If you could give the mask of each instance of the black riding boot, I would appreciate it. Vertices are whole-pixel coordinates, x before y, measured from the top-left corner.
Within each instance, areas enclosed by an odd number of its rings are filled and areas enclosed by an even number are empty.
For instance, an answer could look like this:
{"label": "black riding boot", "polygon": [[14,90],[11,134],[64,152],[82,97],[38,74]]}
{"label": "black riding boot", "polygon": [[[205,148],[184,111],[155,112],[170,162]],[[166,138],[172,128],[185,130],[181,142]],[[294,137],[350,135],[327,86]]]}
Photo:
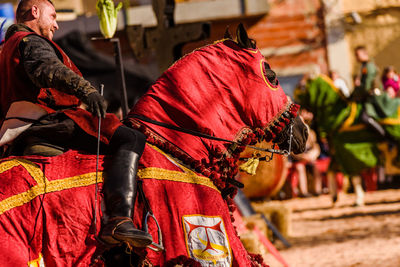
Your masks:
{"label": "black riding boot", "polygon": [[134,225],[132,219],[133,212],[136,195],[136,174],[138,166],[138,162],[140,157],[137,153],[121,148],[114,153],[112,165],[108,170],[104,185],[104,197],[106,208],[106,213],[109,217],[107,223],[103,225],[102,231],[100,237],[101,239],[110,244],[114,244],[122,242],[126,242],[135,247],[146,247],[152,243],[152,236],[148,233],[137,229]]}

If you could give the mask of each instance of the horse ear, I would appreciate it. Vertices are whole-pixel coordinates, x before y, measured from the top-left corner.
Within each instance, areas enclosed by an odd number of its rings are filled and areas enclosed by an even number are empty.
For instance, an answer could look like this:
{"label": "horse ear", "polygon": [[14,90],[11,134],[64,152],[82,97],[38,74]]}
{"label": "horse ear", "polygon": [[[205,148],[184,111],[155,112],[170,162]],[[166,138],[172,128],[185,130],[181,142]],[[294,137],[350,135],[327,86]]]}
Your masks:
{"label": "horse ear", "polygon": [[231,32],[230,34],[229,26],[227,26],[224,34],[224,39],[233,39]]}
{"label": "horse ear", "polygon": [[248,36],[247,32],[244,27],[242,23],[240,23],[237,28],[237,39],[239,46],[241,46],[243,48],[255,48],[253,40],[251,40]]}

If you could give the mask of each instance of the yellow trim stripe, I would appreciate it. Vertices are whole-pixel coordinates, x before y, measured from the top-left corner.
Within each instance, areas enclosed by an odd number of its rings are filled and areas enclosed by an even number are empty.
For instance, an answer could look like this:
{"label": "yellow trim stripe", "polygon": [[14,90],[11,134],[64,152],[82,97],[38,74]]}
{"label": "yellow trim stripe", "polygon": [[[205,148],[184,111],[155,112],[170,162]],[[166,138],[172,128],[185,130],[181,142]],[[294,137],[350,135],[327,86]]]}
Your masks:
{"label": "yellow trim stripe", "polygon": [[350,109],[350,114],[347,119],[346,119],[342,125],[342,126],[339,131],[340,132],[348,131],[351,127],[351,126],[354,122],[357,114],[357,103],[355,102],[351,102],[350,105],[351,111]]}
{"label": "yellow trim stripe", "polygon": [[0,173],[2,173],[8,170],[21,165],[25,168],[34,180],[39,184],[43,183],[42,179],[43,177],[43,173],[37,165],[27,160],[23,159],[15,159],[6,161],[0,163]]}
{"label": "yellow trim stripe", "polygon": [[256,54],[260,51],[258,49],[248,48],[245,50],[251,53]]}
{"label": "yellow trim stripe", "polygon": [[[354,122],[357,110],[357,106],[355,102],[351,102],[351,111],[349,116],[343,124],[339,132],[346,132],[357,131],[361,130],[366,129],[366,125],[362,124],[358,124],[352,125]],[[386,118],[378,121],[380,124],[385,125],[400,125],[400,106],[398,109],[398,113],[397,118]]]}
{"label": "yellow trim stripe", "polygon": [[[62,179],[50,181],[45,177],[43,173],[37,165],[27,160],[21,159],[13,159],[11,160],[0,163],[0,174],[13,168],[13,167],[22,166],[28,171],[37,184],[25,192],[15,195],[0,201],[0,215],[9,210],[16,207],[21,206],[31,201],[35,198],[46,193],[50,193],[74,188],[92,185],[96,183],[96,173],[94,172]],[[103,173],[100,171],[97,182],[103,182]]]}
{"label": "yellow trim stripe", "polygon": [[341,129],[340,132],[349,132],[362,130],[367,128],[366,125],[362,124],[357,124],[350,126],[346,128]]}
{"label": "yellow trim stripe", "polygon": [[175,171],[159,168],[151,167],[138,170],[138,176],[143,179],[150,179],[168,180],[172,181],[190,183],[202,185],[209,187],[216,190],[220,192],[218,189],[208,177],[199,176],[195,172],[184,166],[172,157],[157,147],[148,143],[147,145],[167,158],[171,161],[173,161],[177,166],[181,168],[184,172]]}
{"label": "yellow trim stripe", "polygon": [[215,190],[219,191],[209,178],[199,176],[193,173],[186,173],[158,168],[152,167],[138,170],[138,176],[142,179],[168,180],[169,181],[189,183],[194,184],[206,186]]}
{"label": "yellow trim stripe", "polygon": [[381,124],[388,125],[396,125],[400,124],[400,107],[398,107],[397,114],[397,118],[386,118],[379,121]]}
{"label": "yellow trim stripe", "polygon": [[262,58],[260,61],[261,76],[262,76],[264,81],[271,90],[276,91],[279,87],[280,86],[275,87],[271,87],[273,86],[266,80],[265,74],[264,76],[264,71],[263,62],[265,62],[264,58],[263,60]]}
{"label": "yellow trim stripe", "polygon": [[[66,179],[51,181],[45,184],[37,185],[31,188],[27,191],[10,197],[5,199],[0,202],[0,215],[9,210],[23,205],[30,202],[37,197],[46,193],[50,193],[75,188],[92,185],[95,184],[95,173],[89,173],[83,175],[72,177]],[[102,173],[99,174],[98,182],[103,182]]]}
{"label": "yellow trim stripe", "polygon": [[[25,192],[15,195],[0,201],[0,215],[9,210],[16,207],[21,206],[31,201],[35,198],[46,193],[50,193],[70,189],[92,185],[96,183],[96,173],[94,172],[62,179],[49,181],[38,166],[32,162],[24,159],[13,159],[0,163],[0,174],[10,170],[15,167],[21,166],[27,170],[27,171],[36,182],[37,184]],[[182,182],[206,186],[215,190],[219,191],[209,178],[200,176],[191,170],[180,164],[162,151],[155,147],[150,146],[174,162],[186,172],[175,171],[152,167],[139,170],[137,175],[142,179],[148,179],[165,180],[177,182]],[[103,173],[99,171],[99,176],[97,182],[103,182]]]}
{"label": "yellow trim stripe", "polygon": [[218,44],[227,40],[232,40],[228,38],[222,38],[224,39],[220,39],[213,42],[213,45]]}
{"label": "yellow trim stripe", "polygon": [[400,123],[400,118],[386,118],[384,119],[379,121],[380,124],[387,125],[399,125]]}

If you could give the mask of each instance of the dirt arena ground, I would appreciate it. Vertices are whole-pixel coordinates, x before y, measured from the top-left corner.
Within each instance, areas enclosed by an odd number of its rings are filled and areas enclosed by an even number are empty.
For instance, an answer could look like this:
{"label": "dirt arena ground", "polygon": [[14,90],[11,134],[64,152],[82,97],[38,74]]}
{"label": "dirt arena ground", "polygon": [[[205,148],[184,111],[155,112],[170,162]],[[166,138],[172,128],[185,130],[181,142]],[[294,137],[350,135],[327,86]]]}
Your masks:
{"label": "dirt arena ground", "polygon": [[[292,248],[284,248],[278,240],[275,244],[290,267],[365,267],[369,266],[384,267],[395,267],[400,266],[400,190],[384,190],[365,194],[366,205],[362,207],[353,207],[355,194],[340,195],[337,203],[333,208],[329,195],[303,199],[295,199],[284,201],[293,208],[290,236],[288,240],[292,243]],[[273,258],[269,253],[265,258],[265,262],[272,267],[279,267],[284,266]]]}

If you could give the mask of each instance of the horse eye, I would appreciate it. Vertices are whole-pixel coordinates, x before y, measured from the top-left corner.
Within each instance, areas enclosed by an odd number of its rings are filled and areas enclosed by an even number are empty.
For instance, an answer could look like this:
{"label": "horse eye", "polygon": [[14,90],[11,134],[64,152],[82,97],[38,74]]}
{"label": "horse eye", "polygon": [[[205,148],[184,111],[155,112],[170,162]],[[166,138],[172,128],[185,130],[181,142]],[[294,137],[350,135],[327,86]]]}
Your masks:
{"label": "horse eye", "polygon": [[273,86],[274,86],[278,85],[278,81],[276,73],[272,70],[271,69],[269,64],[265,62],[264,63],[264,74],[265,76]]}

